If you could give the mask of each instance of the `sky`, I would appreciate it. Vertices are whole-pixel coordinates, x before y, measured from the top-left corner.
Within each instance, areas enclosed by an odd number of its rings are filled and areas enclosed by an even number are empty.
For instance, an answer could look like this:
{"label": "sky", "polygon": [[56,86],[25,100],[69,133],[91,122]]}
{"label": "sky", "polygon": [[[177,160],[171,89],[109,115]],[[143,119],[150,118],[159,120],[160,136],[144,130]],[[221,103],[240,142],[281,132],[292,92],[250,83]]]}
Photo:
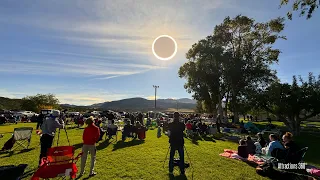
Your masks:
{"label": "sky", "polygon": [[[233,17],[240,14],[253,18],[259,22],[264,22],[279,16],[285,16],[289,7],[279,8],[280,0],[240,0],[185,0],[123,0],[119,1],[99,0],[90,1],[86,0],[34,0],[30,1],[6,0],[0,0],[0,96],[12,98],[21,98],[27,95],[34,95],[38,93],[53,93],[58,97],[61,103],[84,105],[133,97],[154,98],[154,85],[160,86],[157,92],[157,98],[192,98],[183,87],[185,80],[178,77],[178,68],[186,62],[185,55],[189,48],[200,39],[212,34],[215,25],[220,24],[226,16]],[[294,14],[292,21],[287,21],[283,35],[287,36],[288,40],[280,40],[274,45],[282,51],[279,63],[271,66],[278,71],[278,76],[282,82],[291,82],[293,75],[307,76],[309,72],[320,73],[320,61],[316,59],[319,51],[320,33],[320,14],[317,10],[309,21]],[[169,35],[176,40],[178,47],[176,56],[168,61],[157,60],[152,52],[152,44],[154,39],[163,34]]]}

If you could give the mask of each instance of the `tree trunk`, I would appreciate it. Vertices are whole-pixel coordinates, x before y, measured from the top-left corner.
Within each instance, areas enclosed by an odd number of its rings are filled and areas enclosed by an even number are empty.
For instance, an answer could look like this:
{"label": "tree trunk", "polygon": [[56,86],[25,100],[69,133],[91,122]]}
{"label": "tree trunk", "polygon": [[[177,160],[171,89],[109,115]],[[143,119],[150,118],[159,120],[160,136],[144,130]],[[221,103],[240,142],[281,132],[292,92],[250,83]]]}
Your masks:
{"label": "tree trunk", "polygon": [[300,126],[300,122],[301,122],[299,118],[295,117],[289,117],[288,120],[285,120],[283,121],[290,131],[292,133],[296,136],[300,135],[300,131],[301,127]]}
{"label": "tree trunk", "polygon": [[225,114],[225,116],[228,116],[227,112],[228,114],[228,107],[229,97],[229,93],[227,93],[225,104],[225,110],[224,108]]}
{"label": "tree trunk", "polygon": [[[219,96],[218,107],[218,111],[220,115],[221,119],[223,116],[223,112],[222,105],[222,101],[220,97]],[[223,117],[223,119],[224,119],[224,118]]]}

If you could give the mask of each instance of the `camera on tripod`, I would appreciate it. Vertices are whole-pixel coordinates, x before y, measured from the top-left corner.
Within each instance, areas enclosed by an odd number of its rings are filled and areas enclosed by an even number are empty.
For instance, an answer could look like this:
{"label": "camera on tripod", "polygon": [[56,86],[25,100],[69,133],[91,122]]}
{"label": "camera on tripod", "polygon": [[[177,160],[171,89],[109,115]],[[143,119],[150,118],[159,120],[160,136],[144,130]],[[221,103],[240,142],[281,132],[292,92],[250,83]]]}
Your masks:
{"label": "camera on tripod", "polygon": [[[180,163],[180,159],[176,158],[175,158],[173,162],[174,162],[174,168],[175,166],[179,167]],[[188,163],[184,163],[185,168],[184,166],[185,169],[190,167],[190,164]]]}

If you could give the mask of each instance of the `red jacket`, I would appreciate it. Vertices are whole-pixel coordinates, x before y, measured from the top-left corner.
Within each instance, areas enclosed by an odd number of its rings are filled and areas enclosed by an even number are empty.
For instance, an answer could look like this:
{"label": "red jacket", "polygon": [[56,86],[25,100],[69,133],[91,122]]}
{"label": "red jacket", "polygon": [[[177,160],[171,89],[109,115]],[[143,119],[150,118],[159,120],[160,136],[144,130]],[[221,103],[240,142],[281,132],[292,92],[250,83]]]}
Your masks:
{"label": "red jacket", "polygon": [[100,135],[100,131],[98,127],[93,124],[91,125],[90,125],[84,129],[83,138],[83,144],[88,145],[94,145],[99,139]]}

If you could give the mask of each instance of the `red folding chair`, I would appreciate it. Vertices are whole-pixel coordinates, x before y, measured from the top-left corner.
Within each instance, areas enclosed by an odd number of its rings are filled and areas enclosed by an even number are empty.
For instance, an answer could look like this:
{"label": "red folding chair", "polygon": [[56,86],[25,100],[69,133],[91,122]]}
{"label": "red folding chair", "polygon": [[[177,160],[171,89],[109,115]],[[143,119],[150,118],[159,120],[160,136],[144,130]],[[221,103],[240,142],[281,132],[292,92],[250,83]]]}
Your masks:
{"label": "red folding chair", "polygon": [[71,146],[68,137],[66,130],[65,130],[67,137],[69,145],[70,146],[58,146],[58,145],[60,130],[59,130],[57,143],[57,147],[48,148],[47,157],[42,158],[40,166],[36,172],[34,174],[31,179],[32,180],[39,180],[40,178],[45,179],[60,177],[64,179],[69,176],[72,179],[76,178],[76,174],[78,171],[76,164],[77,160],[81,157],[82,153],[80,153],[75,157],[74,158],[75,147]]}

